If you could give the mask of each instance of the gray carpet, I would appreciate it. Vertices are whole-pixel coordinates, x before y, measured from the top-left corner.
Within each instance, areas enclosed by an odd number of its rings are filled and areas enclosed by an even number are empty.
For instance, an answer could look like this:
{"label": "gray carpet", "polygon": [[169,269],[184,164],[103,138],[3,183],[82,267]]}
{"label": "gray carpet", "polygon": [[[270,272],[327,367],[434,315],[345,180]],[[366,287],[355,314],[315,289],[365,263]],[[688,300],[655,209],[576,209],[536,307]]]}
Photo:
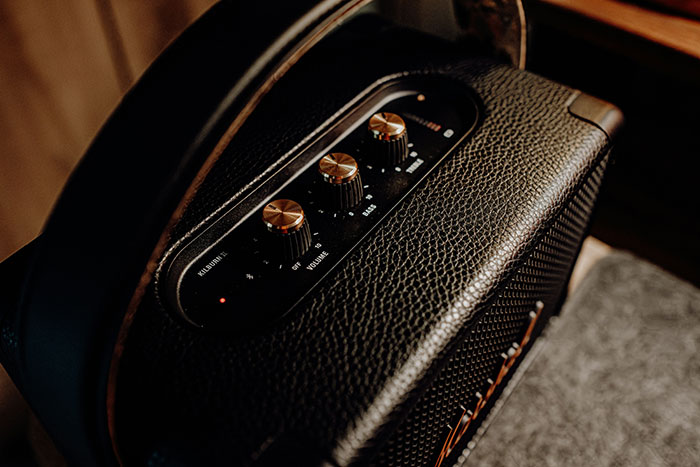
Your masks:
{"label": "gray carpet", "polygon": [[624,253],[616,252],[600,260],[587,275],[538,345],[517,387],[489,421],[489,426],[467,458],[467,466],[491,467],[502,466],[700,466],[700,290],[639,259]]}

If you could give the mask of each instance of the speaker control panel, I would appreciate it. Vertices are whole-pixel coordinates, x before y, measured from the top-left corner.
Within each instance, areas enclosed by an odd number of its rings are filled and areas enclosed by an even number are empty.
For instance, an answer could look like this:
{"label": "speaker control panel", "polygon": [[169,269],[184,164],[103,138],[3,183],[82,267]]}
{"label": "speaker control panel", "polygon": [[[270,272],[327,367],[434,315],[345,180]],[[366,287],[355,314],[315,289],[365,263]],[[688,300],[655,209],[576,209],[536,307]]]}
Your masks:
{"label": "speaker control panel", "polygon": [[168,266],[164,290],[158,290],[186,321],[193,325],[216,333],[231,334],[249,331],[273,322],[289,313],[383,221],[475,128],[479,119],[479,107],[473,91],[447,78],[427,77],[398,80],[382,86],[328,127],[324,133],[304,148],[285,165],[246,197],[220,216],[178,252]]}

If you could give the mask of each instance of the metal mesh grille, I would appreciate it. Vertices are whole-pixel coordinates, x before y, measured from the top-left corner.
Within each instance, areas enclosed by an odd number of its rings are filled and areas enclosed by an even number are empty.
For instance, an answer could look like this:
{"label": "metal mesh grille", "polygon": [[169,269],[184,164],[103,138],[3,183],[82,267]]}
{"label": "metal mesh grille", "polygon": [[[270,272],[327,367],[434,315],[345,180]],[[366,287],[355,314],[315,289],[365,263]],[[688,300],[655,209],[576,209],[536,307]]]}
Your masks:
{"label": "metal mesh grille", "polygon": [[[586,229],[604,173],[607,158],[604,158],[591,173],[567,206],[563,209],[537,246],[504,289],[500,292],[492,306],[475,324],[472,332],[439,374],[436,380],[413,408],[406,419],[383,448],[376,460],[376,465],[403,466],[434,465],[437,452],[447,433],[446,423],[454,417],[460,405],[467,405],[475,392],[483,389],[486,380],[494,375],[502,361],[499,356],[521,337],[529,314],[538,300],[545,303],[544,315],[537,326],[542,327],[558,305],[568,278],[568,274]],[[459,451],[468,440],[463,439],[454,451]]]}

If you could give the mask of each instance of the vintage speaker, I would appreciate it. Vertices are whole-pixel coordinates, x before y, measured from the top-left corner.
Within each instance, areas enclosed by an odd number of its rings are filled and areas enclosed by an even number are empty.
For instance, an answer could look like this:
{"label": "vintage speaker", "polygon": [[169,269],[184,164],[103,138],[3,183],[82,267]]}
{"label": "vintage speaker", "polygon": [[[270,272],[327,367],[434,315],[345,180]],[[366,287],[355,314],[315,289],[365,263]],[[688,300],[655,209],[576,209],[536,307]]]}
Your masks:
{"label": "vintage speaker", "polygon": [[569,274],[587,230],[621,116],[612,105],[500,62],[465,54],[464,48],[367,14],[351,17],[365,2],[325,1],[310,7],[304,1],[274,6],[278,14],[269,16],[263,4],[219,3],[170,46],[133,88],[98,135],[66,187],[41,237],[1,265],[5,291],[1,319],[0,358],[71,465],[454,465],[528,349],[564,299]]}

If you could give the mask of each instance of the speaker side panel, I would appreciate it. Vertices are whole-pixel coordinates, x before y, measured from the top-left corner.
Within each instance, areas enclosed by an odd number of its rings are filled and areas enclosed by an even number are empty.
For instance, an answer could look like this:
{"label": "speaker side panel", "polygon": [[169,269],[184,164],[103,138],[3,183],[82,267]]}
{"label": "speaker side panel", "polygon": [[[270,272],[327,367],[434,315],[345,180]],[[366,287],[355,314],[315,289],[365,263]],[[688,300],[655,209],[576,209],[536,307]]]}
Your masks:
{"label": "speaker side panel", "polygon": [[[522,342],[523,332],[527,328],[531,312],[537,308],[537,302],[541,301],[544,306],[529,343],[541,332],[550,316],[558,312],[564,297],[569,275],[587,229],[608,160],[607,155],[590,173],[583,184],[560,213],[523,264],[502,289],[493,302],[475,324],[465,340],[438,375],[435,381],[411,410],[406,419],[394,433],[375,460],[376,465],[396,466],[433,465],[453,465],[486,415],[483,410],[465,431],[459,428],[460,420],[465,409],[473,412],[480,395],[485,396],[492,382],[496,380],[503,362],[502,354],[507,353],[514,342]],[[511,367],[509,375],[516,369]],[[505,379],[499,386],[505,386]]]}

